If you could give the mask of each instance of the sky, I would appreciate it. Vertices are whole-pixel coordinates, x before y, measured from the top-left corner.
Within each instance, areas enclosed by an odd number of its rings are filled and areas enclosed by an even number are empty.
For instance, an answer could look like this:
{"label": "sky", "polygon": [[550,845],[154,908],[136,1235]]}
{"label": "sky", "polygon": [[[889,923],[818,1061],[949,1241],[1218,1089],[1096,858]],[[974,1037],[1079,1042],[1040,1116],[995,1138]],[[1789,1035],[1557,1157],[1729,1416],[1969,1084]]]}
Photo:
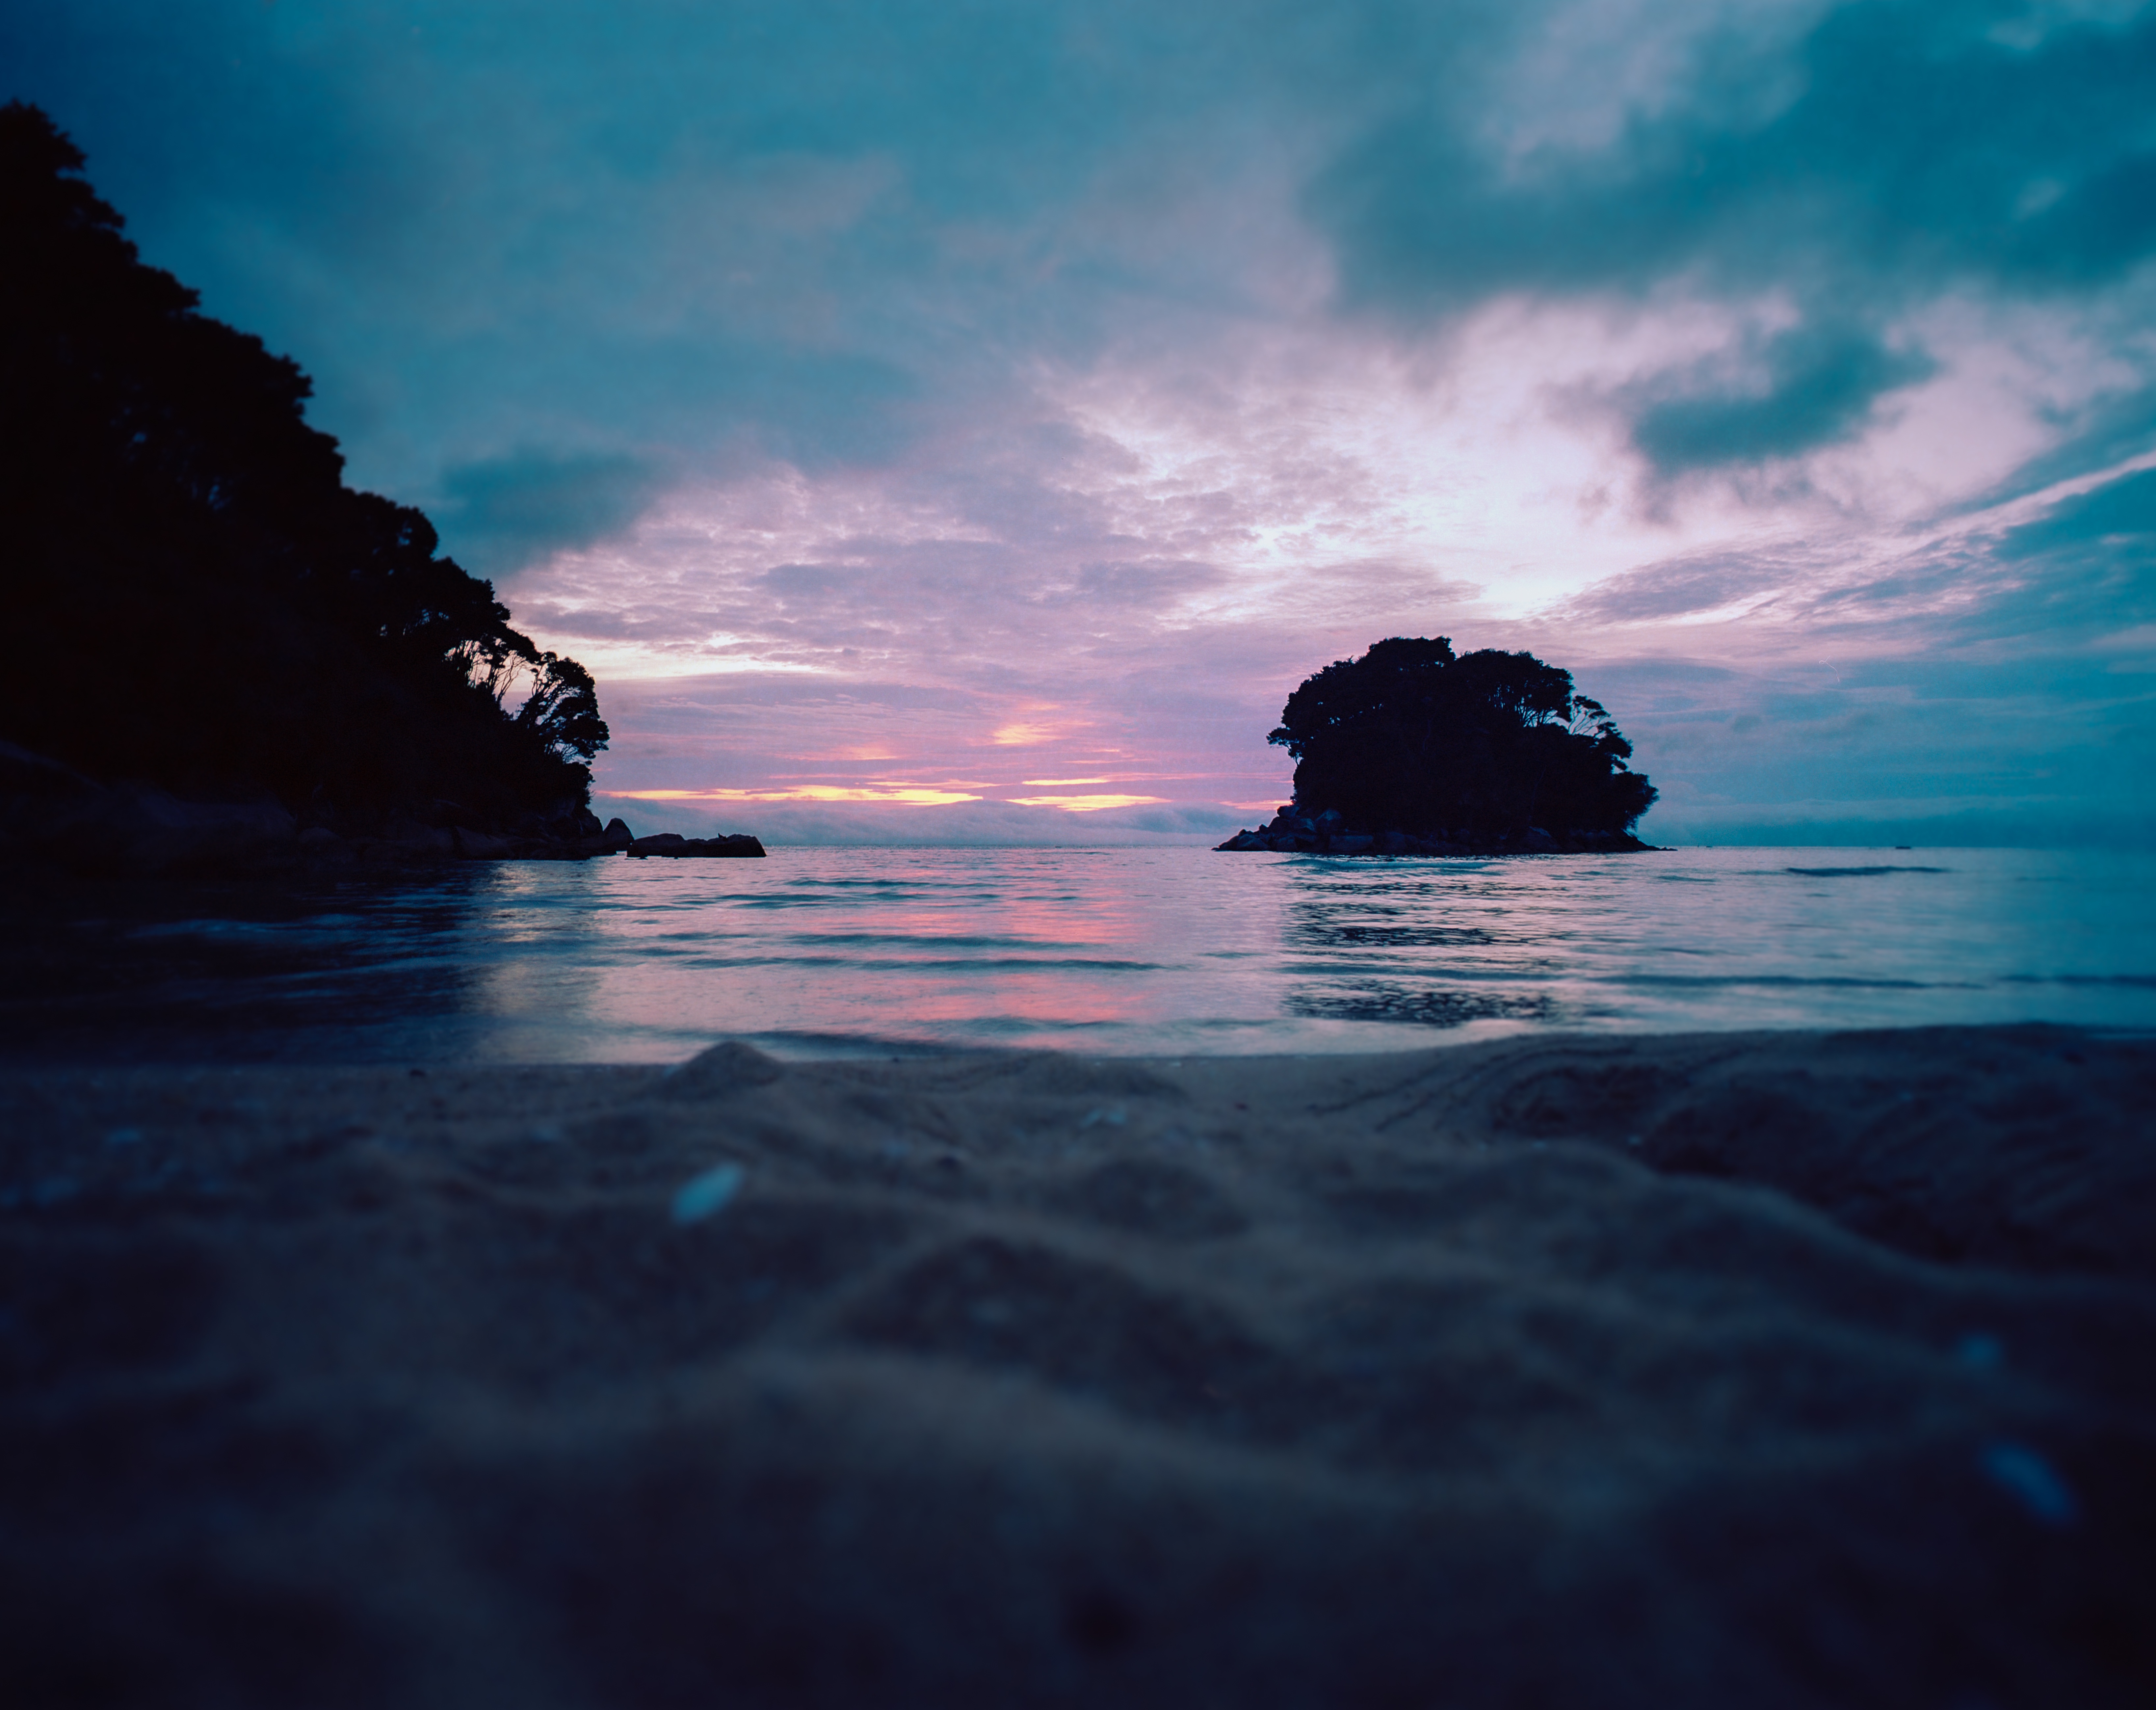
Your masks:
{"label": "sky", "polygon": [[2156,829],[2156,5],[1789,0],[0,0],[0,91],[47,109],[144,252],[315,377],[310,420],[341,440],[351,482],[425,508],[459,562],[494,580],[521,629],[593,668],[613,732],[594,804],[643,829],[755,829],[772,841],[1212,841],[1286,801],[1291,763],[1264,738],[1302,677],[1393,634],[1537,652],[1610,708],[1662,795],[1641,830],[1665,843],[2123,843]]}

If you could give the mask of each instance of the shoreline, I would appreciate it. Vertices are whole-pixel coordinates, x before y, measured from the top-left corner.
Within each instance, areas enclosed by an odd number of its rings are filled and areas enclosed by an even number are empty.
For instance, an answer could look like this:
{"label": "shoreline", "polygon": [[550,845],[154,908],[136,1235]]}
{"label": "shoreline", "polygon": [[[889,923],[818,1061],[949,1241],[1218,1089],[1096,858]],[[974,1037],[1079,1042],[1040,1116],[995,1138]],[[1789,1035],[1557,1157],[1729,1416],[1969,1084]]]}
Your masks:
{"label": "shoreline", "polygon": [[559,801],[547,816],[526,813],[516,826],[476,824],[478,817],[452,803],[437,802],[424,818],[408,812],[372,815],[357,823],[332,809],[304,824],[265,786],[221,799],[187,799],[142,782],[101,783],[48,757],[0,741],[0,873],[34,877],[263,879],[350,871],[387,874],[468,863],[581,861],[608,856],[687,858],[762,857],[767,850],[750,833],[690,838],[669,832],[638,837],[619,816],[603,825],[585,801]]}
{"label": "shoreline", "polygon": [[1674,1035],[1532,1035],[1372,1057],[1115,1059],[1025,1051],[783,1063],[737,1044],[656,1068],[11,1068],[0,1079],[0,1261],[8,1282],[5,1620],[30,1701],[152,1702],[602,1705],[658,1703],[1925,1702],[2128,1704],[2156,1682],[2140,1620],[2156,1572],[2156,1266],[2155,1045],[2031,1026]]}
{"label": "shoreline", "polygon": [[1337,809],[1308,813],[1291,803],[1282,806],[1274,818],[1255,829],[1241,829],[1213,847],[1216,852],[1323,853],[1338,855],[1381,856],[1423,856],[1486,859],[1527,855],[1645,853],[1661,851],[1626,829],[1555,832],[1539,825],[1477,838],[1471,828],[1409,829],[1348,822]]}

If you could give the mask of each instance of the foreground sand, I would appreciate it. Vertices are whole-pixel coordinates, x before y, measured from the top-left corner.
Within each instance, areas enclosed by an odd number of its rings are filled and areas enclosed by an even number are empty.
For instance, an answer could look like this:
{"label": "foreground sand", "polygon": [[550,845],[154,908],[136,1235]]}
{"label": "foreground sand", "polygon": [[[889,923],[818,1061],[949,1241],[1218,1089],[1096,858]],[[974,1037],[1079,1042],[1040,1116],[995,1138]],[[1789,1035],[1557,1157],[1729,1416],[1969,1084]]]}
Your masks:
{"label": "foreground sand", "polygon": [[2156,1048],[2029,1029],[1629,1040],[1537,1039],[1398,1057],[1135,1062],[1027,1054],[793,1067],[726,1045],[679,1070],[13,1071],[0,1086],[0,1628],[8,1702],[23,1706],[1491,1705],[2088,1707],[2156,1702]]}

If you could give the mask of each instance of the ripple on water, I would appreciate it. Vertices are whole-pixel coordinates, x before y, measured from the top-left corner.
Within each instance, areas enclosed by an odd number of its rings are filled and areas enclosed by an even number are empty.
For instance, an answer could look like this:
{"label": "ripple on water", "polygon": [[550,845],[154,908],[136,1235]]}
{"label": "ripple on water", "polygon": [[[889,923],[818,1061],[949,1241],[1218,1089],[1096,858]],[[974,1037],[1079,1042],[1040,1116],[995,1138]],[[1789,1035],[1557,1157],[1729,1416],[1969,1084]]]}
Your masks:
{"label": "ripple on water", "polygon": [[17,888],[1,921],[0,1052],[9,1056],[325,1060],[675,1060],[728,1035],[802,1055],[1033,1044],[1129,1053],[1383,1049],[1540,1027],[1650,1030],[2050,1020],[2118,1028],[2156,1027],[2156,858],[2133,853],[1955,850],[1948,862],[1880,862],[1869,851],[1704,850],[1512,861],[1245,859],[1204,850],[779,850],[759,864],[479,864],[399,880]]}

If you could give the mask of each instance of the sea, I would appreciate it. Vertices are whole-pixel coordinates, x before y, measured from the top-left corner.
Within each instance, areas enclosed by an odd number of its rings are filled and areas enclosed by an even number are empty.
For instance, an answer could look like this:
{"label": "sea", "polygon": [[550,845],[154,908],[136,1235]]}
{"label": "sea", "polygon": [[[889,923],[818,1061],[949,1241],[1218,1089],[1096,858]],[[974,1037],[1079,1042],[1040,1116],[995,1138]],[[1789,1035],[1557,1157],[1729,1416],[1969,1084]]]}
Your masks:
{"label": "sea", "polygon": [[767,859],[507,863],[267,881],[86,882],[13,888],[0,907],[0,1059],[20,1061],[373,1063],[675,1061],[721,1040],[742,1040],[788,1059],[1046,1046],[1092,1055],[1295,1054],[1407,1050],[1536,1030],[1639,1032],[2046,1021],[2138,1035],[2156,1029],[2156,857],[2135,851],[1691,847],[1641,854],[1445,860],[1218,853],[1205,849],[774,849]]}

